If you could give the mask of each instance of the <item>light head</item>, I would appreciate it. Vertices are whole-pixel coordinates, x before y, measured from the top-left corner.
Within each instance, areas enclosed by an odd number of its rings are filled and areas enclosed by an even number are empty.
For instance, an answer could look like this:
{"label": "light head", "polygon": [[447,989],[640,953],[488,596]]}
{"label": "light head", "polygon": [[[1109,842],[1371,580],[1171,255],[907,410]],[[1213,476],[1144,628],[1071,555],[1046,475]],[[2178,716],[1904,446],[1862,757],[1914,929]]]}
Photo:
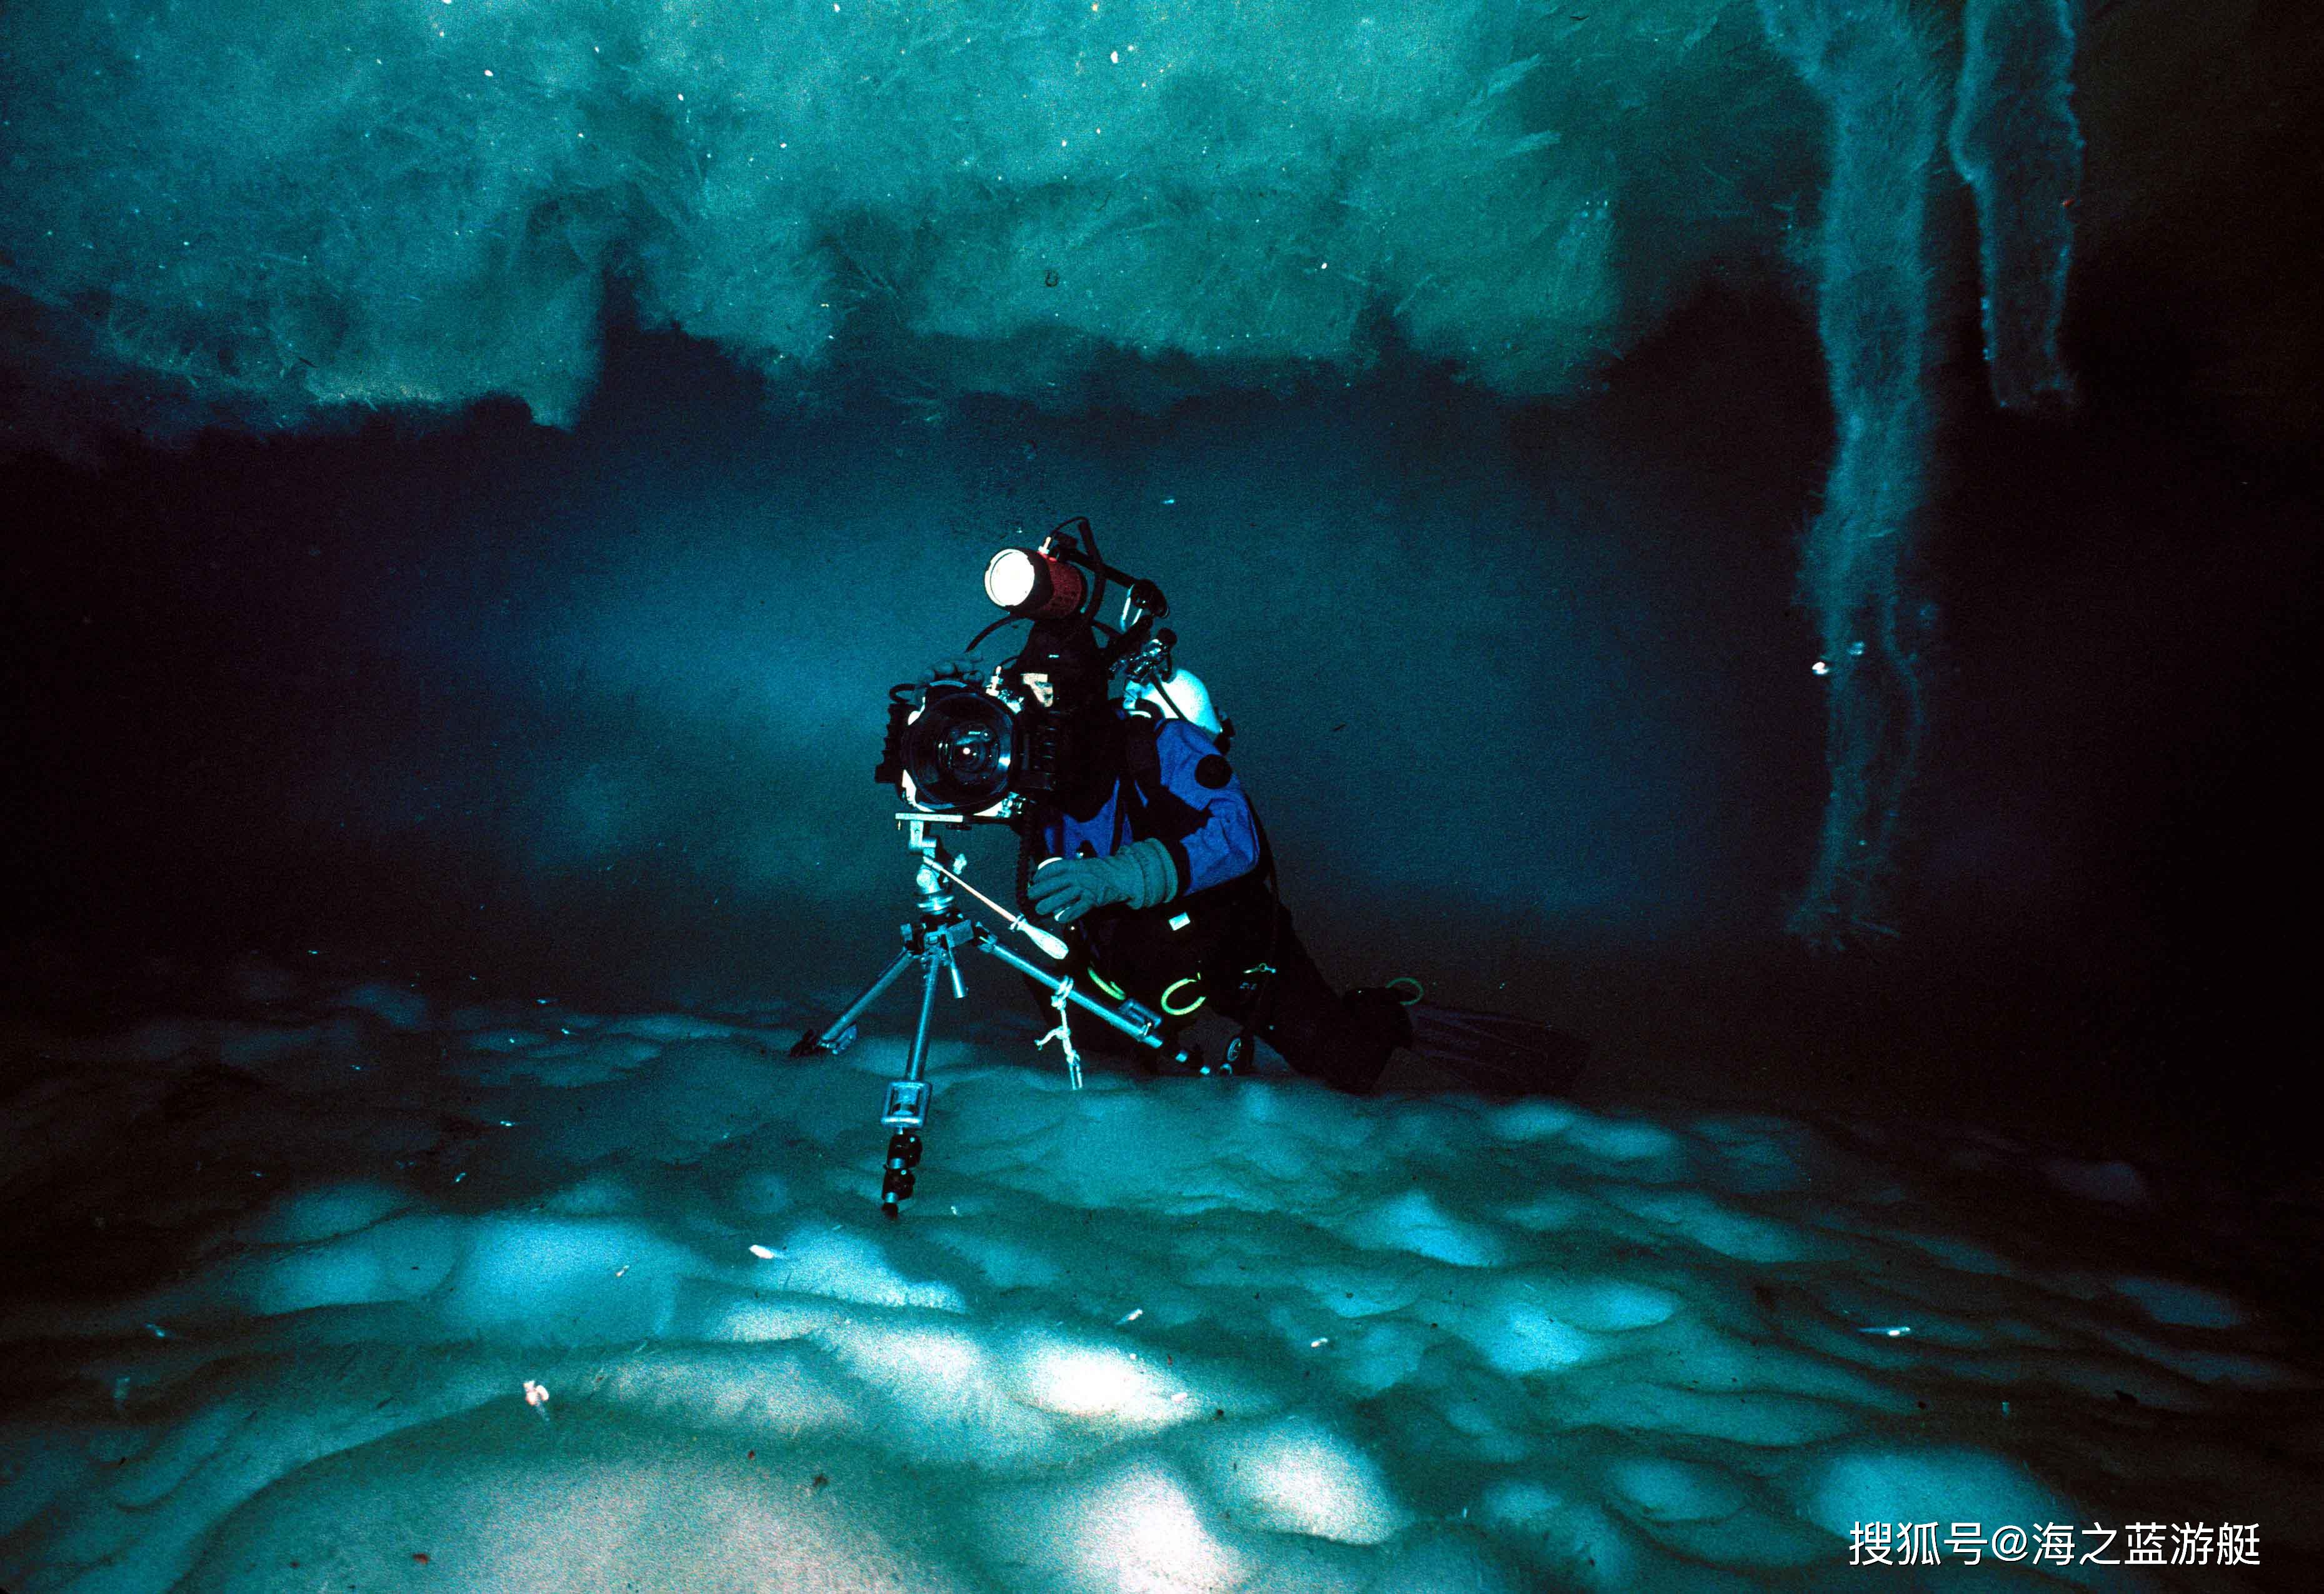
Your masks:
{"label": "light head", "polygon": [[1091,591],[1085,573],[1045,545],[1042,548],[1004,548],[990,560],[983,579],[985,594],[993,604],[1015,616],[1040,621],[1060,620],[1081,613]]}
{"label": "light head", "polygon": [[[895,787],[915,811],[1010,822],[1088,777],[1119,736],[1120,718],[1111,683],[1126,659],[1142,651],[1168,607],[1158,585],[1106,565],[1085,517],[1060,522],[1037,548],[1004,547],[989,560],[983,577],[984,594],[1005,613],[967,644],[969,656],[992,632],[1018,619],[1033,622],[1021,650],[979,683],[960,668],[947,668],[921,683],[890,688],[887,739],[874,779]],[[1111,583],[1125,587],[1118,622],[1101,620]]]}

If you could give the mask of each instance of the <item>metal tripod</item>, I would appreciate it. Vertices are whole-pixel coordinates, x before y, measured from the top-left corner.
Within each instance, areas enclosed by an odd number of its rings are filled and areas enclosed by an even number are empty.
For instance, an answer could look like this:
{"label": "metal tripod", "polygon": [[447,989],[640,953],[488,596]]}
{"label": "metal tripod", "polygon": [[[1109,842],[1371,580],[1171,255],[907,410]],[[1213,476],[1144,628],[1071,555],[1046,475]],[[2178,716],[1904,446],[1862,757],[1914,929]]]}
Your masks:
{"label": "metal tripod", "polygon": [[[1073,979],[1052,974],[1004,945],[991,929],[972,920],[955,906],[949,882],[958,878],[961,855],[945,847],[943,827],[967,824],[964,816],[906,811],[895,816],[919,863],[916,871],[917,917],[901,926],[902,950],[829,1026],[803,1035],[789,1051],[793,1057],[837,1055],[854,1041],[857,1019],[914,963],[920,965],[922,988],[918,1016],[903,1077],[888,1083],[881,1122],[891,1129],[881,1189],[882,1211],[890,1220],[899,1216],[899,1202],[913,1194],[931,1090],[923,1074],[938,981],[948,981],[955,1000],[966,998],[956,954],[970,944],[1050,990],[1063,1026],[1065,1006],[1077,1007],[1182,1066],[1195,1066],[1190,1053],[1163,1037],[1161,1016],[1132,1000],[1107,1003],[1082,993]],[[1079,1066],[1067,1037],[1066,1055],[1075,1087],[1080,1085]]]}

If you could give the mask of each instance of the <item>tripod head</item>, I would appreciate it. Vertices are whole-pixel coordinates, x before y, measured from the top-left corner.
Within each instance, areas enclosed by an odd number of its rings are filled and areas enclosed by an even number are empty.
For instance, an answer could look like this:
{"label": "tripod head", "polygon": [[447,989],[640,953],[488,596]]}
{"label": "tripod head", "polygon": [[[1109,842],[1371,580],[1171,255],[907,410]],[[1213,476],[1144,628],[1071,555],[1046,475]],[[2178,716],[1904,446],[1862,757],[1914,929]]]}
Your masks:
{"label": "tripod head", "polygon": [[920,861],[914,880],[919,894],[917,905],[924,917],[943,917],[950,916],[954,898],[947,887],[962,858],[945,844],[946,827],[965,827],[964,815],[905,812],[897,814],[898,825],[907,833],[907,846]]}
{"label": "tripod head", "polygon": [[1070,956],[1070,949],[1062,939],[1033,925],[1026,915],[1013,912],[971,885],[957,872],[962,858],[945,851],[939,837],[927,834],[925,826],[929,820],[965,824],[965,816],[928,815],[908,812],[897,814],[897,819],[911,836],[908,844],[923,860],[918,876],[924,912],[949,913],[951,899],[949,893],[937,894],[942,882],[949,880],[1004,918],[1009,928],[1021,933],[1054,961],[1064,962]]}

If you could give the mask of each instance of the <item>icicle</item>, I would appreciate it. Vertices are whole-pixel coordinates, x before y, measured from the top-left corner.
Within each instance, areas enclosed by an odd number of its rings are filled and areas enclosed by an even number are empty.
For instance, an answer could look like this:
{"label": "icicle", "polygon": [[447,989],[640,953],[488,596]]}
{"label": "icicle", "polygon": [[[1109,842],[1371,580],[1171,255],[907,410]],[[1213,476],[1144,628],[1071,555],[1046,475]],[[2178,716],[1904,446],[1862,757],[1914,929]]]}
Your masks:
{"label": "icicle", "polygon": [[1983,332],[1990,389],[2003,409],[2028,409],[2050,401],[2071,402],[2074,384],[2059,350],[2083,145],[2071,106],[2074,34],[2068,0],[1969,0],[1964,18],[1964,56],[1949,144],[1953,164],[1974,193],[1980,230]]}
{"label": "icicle", "polygon": [[1790,926],[1822,944],[1844,944],[1867,933],[1889,933],[1879,918],[1903,802],[1914,779],[1923,718],[1917,638],[1902,617],[1916,611],[1904,588],[1928,489],[1932,325],[1926,234],[1929,194],[1946,93],[1932,45],[1905,0],[1761,0],[1762,23],[1772,43],[1790,58],[1831,112],[1831,170],[1823,202],[1819,324],[1840,434],[1821,511],[1806,540],[1802,595],[1819,618],[1828,695],[1827,759],[1831,782],[1816,861]]}

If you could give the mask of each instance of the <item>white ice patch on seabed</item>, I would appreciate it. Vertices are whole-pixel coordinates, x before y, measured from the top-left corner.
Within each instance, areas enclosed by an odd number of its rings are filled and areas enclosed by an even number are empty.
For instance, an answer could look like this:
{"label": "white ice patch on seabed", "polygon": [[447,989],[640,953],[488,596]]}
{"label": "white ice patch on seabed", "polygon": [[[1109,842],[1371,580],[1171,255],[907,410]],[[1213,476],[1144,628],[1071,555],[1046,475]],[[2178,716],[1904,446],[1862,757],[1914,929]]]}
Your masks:
{"label": "white ice patch on seabed", "polygon": [[[1849,1535],[1858,1521],[2257,1521],[2264,1562],[2316,1556],[2312,1465],[2290,1441],[2316,1411],[2312,1351],[2288,1337],[2211,1222],[2177,1224],[2163,1182],[2126,1163],[2070,1163],[1987,1135],[1892,1157],[1928,1131],[1826,1133],[1769,1116],[1600,1114],[1572,1103],[1346,1099],[1294,1079],[1141,1082],[1098,1070],[1074,1092],[1049,1063],[950,1041],[930,1059],[936,1096],[918,1193],[899,1223],[878,1216],[880,1090],[903,1047],[875,1033],[840,1060],[790,1062],[796,1018],[600,1018],[543,1003],[449,1009],[410,991],[365,987],[300,1008],[341,1018],[300,1026],[161,1018],[106,1042],[60,1048],[5,1108],[22,1254],[45,1259],[0,1313],[0,1581],[14,1594],[430,1586],[462,1593],[759,1584],[796,1589],[1393,1594],[1849,1587]],[[1992,1563],[1962,1575],[2046,1586]]]}
{"label": "white ice patch on seabed", "polygon": [[1506,1260],[1508,1253],[1496,1235],[1443,1212],[1426,1192],[1416,1189],[1400,1194],[1360,1216],[1342,1230],[1354,1242],[1374,1248],[1403,1250],[1463,1267],[1484,1267]]}
{"label": "white ice patch on seabed", "polygon": [[1353,1544],[1374,1544],[1389,1538],[1410,1521],[1410,1515],[1395,1501],[1373,1460],[1310,1418],[1295,1418],[1227,1438],[1207,1448],[1204,1459],[1213,1490],[1242,1517],[1278,1532],[1308,1535]]}
{"label": "white ice patch on seabed", "polygon": [[776,1257],[766,1259],[760,1285],[847,1301],[897,1307],[918,1307],[956,1313],[966,1309],[959,1291],[945,1284],[910,1281],[890,1265],[879,1244],[868,1236],[829,1229],[796,1230]]}

